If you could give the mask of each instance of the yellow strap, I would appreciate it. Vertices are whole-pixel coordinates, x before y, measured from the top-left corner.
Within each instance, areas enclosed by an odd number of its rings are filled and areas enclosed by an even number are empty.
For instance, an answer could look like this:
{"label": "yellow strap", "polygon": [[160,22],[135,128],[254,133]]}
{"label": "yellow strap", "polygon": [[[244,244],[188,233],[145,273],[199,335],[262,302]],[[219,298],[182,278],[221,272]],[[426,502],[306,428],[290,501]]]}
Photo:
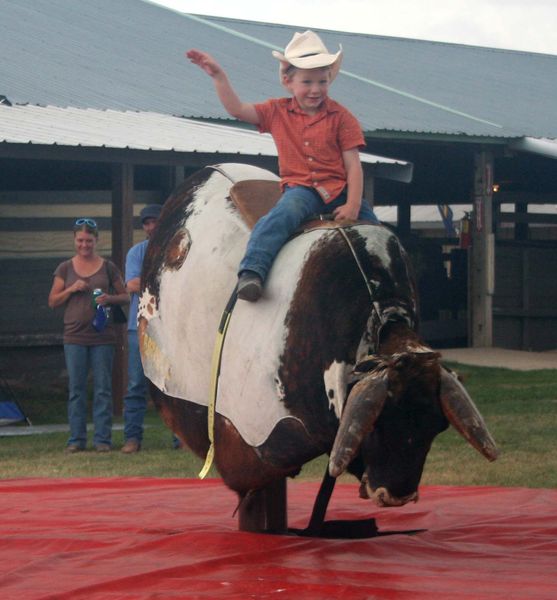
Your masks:
{"label": "yellow strap", "polygon": [[220,324],[218,329],[212,356],[211,369],[210,397],[208,407],[208,437],[210,442],[210,446],[206,456],[204,465],[198,476],[201,479],[205,478],[213,462],[214,456],[214,437],[215,411],[222,354],[226,333],[236,298],[236,289],[232,295],[223,313]]}

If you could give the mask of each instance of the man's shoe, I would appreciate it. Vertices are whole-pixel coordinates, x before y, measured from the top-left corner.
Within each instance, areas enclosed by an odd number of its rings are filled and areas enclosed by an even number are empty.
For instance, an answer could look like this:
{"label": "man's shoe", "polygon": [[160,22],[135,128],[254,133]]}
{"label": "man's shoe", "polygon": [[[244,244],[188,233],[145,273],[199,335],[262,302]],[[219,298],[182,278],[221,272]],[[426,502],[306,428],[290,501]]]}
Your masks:
{"label": "man's shoe", "polygon": [[72,454],[84,451],[84,448],[74,444],[69,444],[64,450],[64,452],[68,454]]}
{"label": "man's shoe", "polygon": [[261,297],[263,290],[263,284],[259,275],[252,271],[244,271],[240,276],[238,283],[238,288],[237,292],[238,298],[251,302],[256,302]]}
{"label": "man's shoe", "polygon": [[125,443],[123,447],[121,448],[121,452],[125,454],[137,453],[140,450],[141,446],[139,442],[135,439],[130,439],[125,442]]}
{"label": "man's shoe", "polygon": [[95,449],[97,453],[106,453],[111,451],[111,448],[109,444],[100,443],[95,446]]}

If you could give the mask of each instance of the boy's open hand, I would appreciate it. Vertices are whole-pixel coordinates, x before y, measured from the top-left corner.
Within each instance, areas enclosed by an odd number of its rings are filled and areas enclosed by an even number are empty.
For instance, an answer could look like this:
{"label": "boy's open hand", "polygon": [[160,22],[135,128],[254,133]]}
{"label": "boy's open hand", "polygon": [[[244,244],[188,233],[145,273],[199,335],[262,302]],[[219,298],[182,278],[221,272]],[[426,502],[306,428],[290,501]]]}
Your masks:
{"label": "boy's open hand", "polygon": [[230,115],[240,120],[256,125],[259,123],[259,118],[256,110],[253,104],[242,102],[232,87],[224,70],[216,61],[213,57],[202,51],[195,49],[191,49],[186,52],[186,57],[193,63],[197,65],[211,77],[221,104]]}
{"label": "boy's open hand", "polygon": [[186,57],[193,63],[197,65],[206,72],[209,76],[213,77],[223,71],[220,66],[213,57],[206,53],[195,49],[192,49],[186,52]]}

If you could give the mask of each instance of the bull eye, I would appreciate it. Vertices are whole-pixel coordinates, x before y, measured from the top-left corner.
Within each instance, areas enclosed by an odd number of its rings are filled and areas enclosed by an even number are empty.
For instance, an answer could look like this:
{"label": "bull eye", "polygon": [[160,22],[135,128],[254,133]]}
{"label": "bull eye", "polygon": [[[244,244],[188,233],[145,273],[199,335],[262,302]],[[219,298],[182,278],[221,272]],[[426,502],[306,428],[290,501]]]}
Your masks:
{"label": "bull eye", "polygon": [[411,437],[410,436],[407,440],[407,443],[410,447],[413,443],[413,438]]}
{"label": "bull eye", "polygon": [[329,399],[334,399],[335,393],[334,395],[334,391],[333,389],[329,389],[328,391],[328,395]]}

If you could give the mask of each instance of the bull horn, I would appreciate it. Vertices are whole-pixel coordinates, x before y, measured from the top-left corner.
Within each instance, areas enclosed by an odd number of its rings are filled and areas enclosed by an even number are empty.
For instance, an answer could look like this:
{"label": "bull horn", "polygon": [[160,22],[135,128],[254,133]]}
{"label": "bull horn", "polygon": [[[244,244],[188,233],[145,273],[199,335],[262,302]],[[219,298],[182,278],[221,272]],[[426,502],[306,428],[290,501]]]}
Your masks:
{"label": "bull horn", "polygon": [[343,473],[356,454],[364,437],[368,432],[372,431],[384,405],[387,395],[387,380],[386,371],[379,373],[374,373],[355,384],[348,397],[341,419],[329,460],[329,472],[332,477],[337,477]]}
{"label": "bull horn", "polygon": [[471,445],[490,461],[494,461],[499,454],[494,440],[488,430],[482,416],[464,387],[457,378],[455,374],[442,369],[440,387],[440,401],[443,412],[450,423]]}

